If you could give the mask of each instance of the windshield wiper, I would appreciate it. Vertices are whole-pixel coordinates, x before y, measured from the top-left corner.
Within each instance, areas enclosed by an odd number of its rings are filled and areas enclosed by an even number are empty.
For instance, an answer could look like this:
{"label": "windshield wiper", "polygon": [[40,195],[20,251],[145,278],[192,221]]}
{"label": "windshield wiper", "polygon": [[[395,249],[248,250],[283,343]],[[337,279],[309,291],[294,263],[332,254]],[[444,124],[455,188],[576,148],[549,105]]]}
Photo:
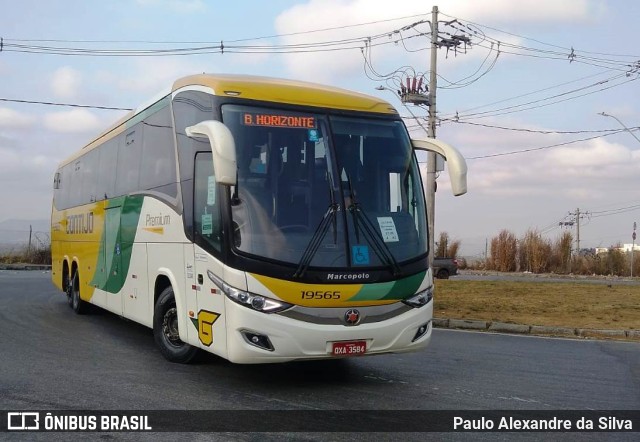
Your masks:
{"label": "windshield wiper", "polygon": [[336,214],[339,209],[339,205],[335,201],[331,176],[328,177],[330,203],[321,221],[314,232],[308,244],[303,253],[296,271],[293,276],[295,278],[300,278],[304,275],[323,240],[331,224],[333,225],[334,239],[334,245],[337,241],[337,219]]}
{"label": "windshield wiper", "polygon": [[370,220],[362,207],[357,200],[349,175],[346,176],[350,192],[351,203],[347,210],[352,214],[357,243],[359,243],[360,217],[362,218],[362,229],[368,239],[371,246],[374,252],[383,263],[390,267],[394,277],[402,273],[401,269],[392,253],[378,232],[374,225]]}

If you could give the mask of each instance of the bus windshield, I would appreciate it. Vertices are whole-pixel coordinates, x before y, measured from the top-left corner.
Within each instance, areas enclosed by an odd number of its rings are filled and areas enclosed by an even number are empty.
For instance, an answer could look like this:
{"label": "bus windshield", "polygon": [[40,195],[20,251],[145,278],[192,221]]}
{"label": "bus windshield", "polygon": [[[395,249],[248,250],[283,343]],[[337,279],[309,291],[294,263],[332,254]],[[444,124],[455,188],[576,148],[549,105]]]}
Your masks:
{"label": "bus windshield", "polygon": [[428,248],[425,206],[419,170],[406,129],[400,120],[304,113],[237,105],[223,105],[222,110],[223,121],[234,135],[238,168],[237,185],[232,188],[232,218],[235,250],[256,257],[305,267],[355,269],[382,267],[398,268],[397,263],[424,256]]}

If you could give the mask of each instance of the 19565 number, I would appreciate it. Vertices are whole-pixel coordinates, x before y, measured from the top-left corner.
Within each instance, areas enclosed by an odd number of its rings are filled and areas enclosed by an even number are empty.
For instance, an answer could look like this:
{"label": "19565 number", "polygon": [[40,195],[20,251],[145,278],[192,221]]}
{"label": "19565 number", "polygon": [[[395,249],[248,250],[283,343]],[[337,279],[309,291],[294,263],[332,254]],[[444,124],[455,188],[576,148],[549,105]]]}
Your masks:
{"label": "19565 number", "polygon": [[309,300],[314,299],[318,300],[325,299],[340,299],[342,294],[338,291],[301,291],[301,299]]}

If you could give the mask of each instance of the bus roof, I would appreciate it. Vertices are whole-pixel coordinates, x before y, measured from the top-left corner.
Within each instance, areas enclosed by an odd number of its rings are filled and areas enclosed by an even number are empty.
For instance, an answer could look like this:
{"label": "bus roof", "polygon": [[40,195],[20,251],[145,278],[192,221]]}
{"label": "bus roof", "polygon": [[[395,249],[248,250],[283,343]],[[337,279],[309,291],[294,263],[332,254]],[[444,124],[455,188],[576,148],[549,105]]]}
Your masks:
{"label": "bus roof", "polygon": [[158,102],[169,95],[182,89],[197,86],[210,88],[216,96],[231,96],[251,100],[334,109],[368,112],[390,115],[398,115],[397,110],[389,103],[379,98],[335,87],[302,81],[246,75],[216,74],[200,74],[180,78],[173,83],[171,90],[166,90],[138,108],[128,113],[91,141],[79,151],[63,161],[61,165],[67,164],[80,156],[88,150],[120,133],[126,129],[126,123]]}
{"label": "bus roof", "polygon": [[196,85],[208,87],[212,89],[215,95],[221,95],[236,96],[247,99],[334,109],[349,110],[390,114],[397,114],[396,110],[387,102],[379,98],[334,87],[309,82],[247,75],[213,75],[204,74],[185,77],[178,80],[174,83],[172,91],[174,92],[181,88]]}

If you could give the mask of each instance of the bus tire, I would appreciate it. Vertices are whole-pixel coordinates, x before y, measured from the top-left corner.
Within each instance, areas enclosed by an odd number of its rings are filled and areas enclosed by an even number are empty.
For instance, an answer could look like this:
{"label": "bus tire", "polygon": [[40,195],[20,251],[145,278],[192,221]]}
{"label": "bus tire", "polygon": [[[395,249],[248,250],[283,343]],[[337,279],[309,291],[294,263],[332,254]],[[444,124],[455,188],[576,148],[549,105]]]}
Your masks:
{"label": "bus tire", "polygon": [[163,290],[159,296],[154,309],[153,327],[154,339],[162,354],[165,358],[171,362],[180,363],[188,363],[195,357],[198,352],[198,348],[184,342],[180,340],[178,333],[178,318],[176,305],[173,288],[170,286]]}
{"label": "bus tire", "polygon": [[70,277],[66,271],[63,277],[63,285],[67,299],[68,304],[71,309],[73,306],[73,288]]}
{"label": "bus tire", "polygon": [[80,288],[79,273],[76,269],[76,271],[69,282],[68,289],[68,294],[70,291],[69,301],[71,307],[75,313],[80,315],[87,312],[88,306],[86,302],[80,298]]}

